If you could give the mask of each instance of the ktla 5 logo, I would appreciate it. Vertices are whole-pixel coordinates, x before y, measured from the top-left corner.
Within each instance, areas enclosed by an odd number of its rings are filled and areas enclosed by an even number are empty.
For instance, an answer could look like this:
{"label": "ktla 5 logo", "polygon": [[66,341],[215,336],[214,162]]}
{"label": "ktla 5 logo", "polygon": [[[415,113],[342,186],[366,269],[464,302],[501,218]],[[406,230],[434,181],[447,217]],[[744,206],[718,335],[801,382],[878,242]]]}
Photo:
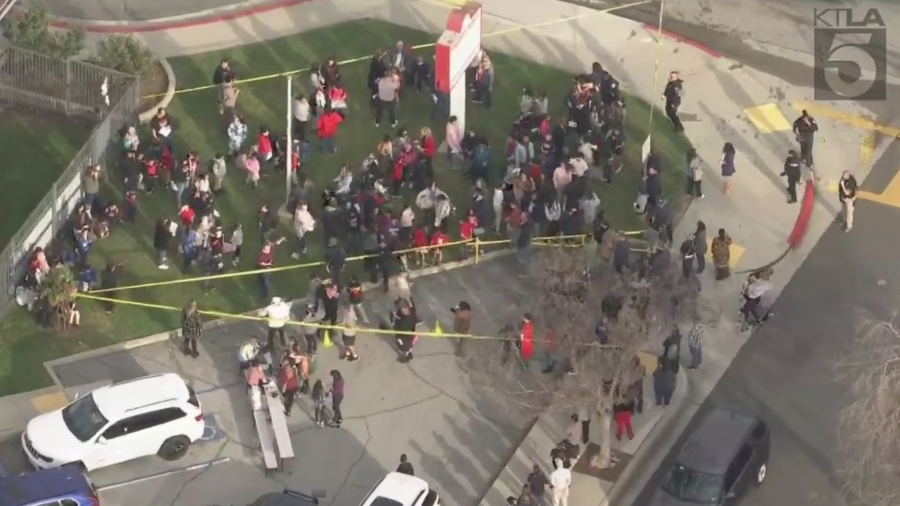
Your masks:
{"label": "ktla 5 logo", "polygon": [[815,61],[814,76],[815,96],[816,100],[886,100],[886,33],[885,24],[877,9],[869,9],[864,12],[846,8],[814,10],[814,25]]}

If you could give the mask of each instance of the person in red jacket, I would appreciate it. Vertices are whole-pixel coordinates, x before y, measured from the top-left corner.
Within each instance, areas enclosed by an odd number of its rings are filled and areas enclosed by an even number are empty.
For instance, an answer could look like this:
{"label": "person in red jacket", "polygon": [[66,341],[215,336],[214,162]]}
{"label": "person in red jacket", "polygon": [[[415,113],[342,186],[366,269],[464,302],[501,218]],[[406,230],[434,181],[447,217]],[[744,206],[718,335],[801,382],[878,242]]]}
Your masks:
{"label": "person in red jacket", "polygon": [[425,165],[426,173],[429,181],[434,181],[433,166],[433,159],[437,150],[437,146],[434,138],[431,129],[427,127],[423,127],[420,132],[421,137],[419,145],[420,147],[420,154]]}
{"label": "person in red jacket", "polygon": [[413,231],[412,238],[412,244],[416,251],[417,265],[422,266],[426,264],[428,252],[427,248],[428,244],[427,234],[424,227],[419,226]]}
{"label": "person in red jacket", "polygon": [[444,245],[449,244],[449,237],[438,228],[434,230],[431,240],[432,252],[432,258],[434,265],[438,265],[442,263]]}
{"label": "person in red jacket", "polygon": [[323,112],[319,117],[317,121],[317,131],[320,142],[320,152],[327,154],[333,154],[337,152],[336,141],[338,126],[344,119],[330,107],[326,105]]}
{"label": "person in red jacket", "polygon": [[261,163],[266,162],[272,159],[274,151],[272,141],[270,137],[270,133],[267,127],[263,126],[260,129],[257,139],[257,148],[256,153]]}
{"label": "person in red jacket", "polygon": [[519,349],[521,358],[524,363],[527,363],[532,358],[533,352],[533,339],[534,327],[531,315],[527,312],[523,318],[519,343]]}
{"label": "person in red jacket", "polygon": [[459,223],[460,240],[467,241],[470,243],[463,246],[463,259],[467,259],[474,250],[475,246],[473,240],[475,237],[475,230],[477,227],[477,219],[474,215],[470,209],[470,215]]}

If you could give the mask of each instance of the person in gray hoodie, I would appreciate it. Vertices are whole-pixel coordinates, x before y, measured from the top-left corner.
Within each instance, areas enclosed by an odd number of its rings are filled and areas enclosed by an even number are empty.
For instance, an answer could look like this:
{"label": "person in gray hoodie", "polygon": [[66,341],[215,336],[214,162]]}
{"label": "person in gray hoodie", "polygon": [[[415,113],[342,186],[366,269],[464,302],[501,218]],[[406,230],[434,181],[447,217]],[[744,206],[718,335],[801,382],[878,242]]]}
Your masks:
{"label": "person in gray hoodie", "polygon": [[676,387],[677,378],[674,372],[669,368],[665,367],[664,360],[660,359],[656,370],[653,375],[654,395],[655,393],[656,403],[658,407],[669,406]]}
{"label": "person in gray hoodie", "polygon": [[703,198],[702,187],[702,181],[703,173],[700,159],[695,149],[690,149],[687,154],[685,168],[686,194],[690,197]]}
{"label": "person in gray hoodie", "polygon": [[226,175],[227,169],[225,157],[221,153],[217,153],[214,158],[210,163],[210,171],[213,177],[212,190],[213,194],[218,194],[222,192],[224,179]]}

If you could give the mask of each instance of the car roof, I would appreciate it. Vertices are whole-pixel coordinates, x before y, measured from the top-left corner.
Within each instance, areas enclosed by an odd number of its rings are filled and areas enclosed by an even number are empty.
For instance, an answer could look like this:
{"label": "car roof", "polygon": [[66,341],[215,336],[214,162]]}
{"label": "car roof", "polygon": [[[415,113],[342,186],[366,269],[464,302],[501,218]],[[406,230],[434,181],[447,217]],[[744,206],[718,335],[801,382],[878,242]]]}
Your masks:
{"label": "car roof", "polygon": [[429,484],[422,479],[417,477],[395,472],[391,472],[386,475],[372,490],[360,506],[390,506],[396,503],[406,506],[413,505],[429,491]]}
{"label": "car roof", "polygon": [[92,493],[92,486],[86,477],[79,469],[71,467],[60,468],[38,471],[8,478],[0,479],[0,504],[7,506],[22,506],[41,501],[78,494],[79,495],[87,495]]}
{"label": "car roof", "polygon": [[701,424],[696,428],[680,452],[677,461],[683,466],[701,473],[714,474],[724,474],[733,456],[744,441],[748,433],[752,431],[758,419],[755,415],[747,414],[721,408],[717,408],[708,414]]}
{"label": "car roof", "polygon": [[318,504],[313,497],[295,493],[285,492],[274,492],[263,495],[254,502],[252,506],[314,506]]}
{"label": "car roof", "polygon": [[99,409],[106,417],[122,415],[132,410],[141,408],[155,404],[176,401],[186,402],[190,394],[186,383],[179,375],[172,373],[165,373],[117,383],[94,390],[92,394],[95,403]]}

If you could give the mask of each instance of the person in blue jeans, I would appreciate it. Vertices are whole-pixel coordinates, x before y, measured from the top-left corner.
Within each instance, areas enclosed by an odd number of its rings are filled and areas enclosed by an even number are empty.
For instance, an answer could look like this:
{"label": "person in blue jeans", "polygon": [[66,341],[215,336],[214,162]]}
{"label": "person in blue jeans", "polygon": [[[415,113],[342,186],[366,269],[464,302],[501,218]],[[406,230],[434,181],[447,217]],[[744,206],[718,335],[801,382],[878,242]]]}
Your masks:
{"label": "person in blue jeans", "polygon": [[182,263],[182,269],[183,273],[187,273],[190,269],[191,265],[197,256],[197,232],[193,229],[188,229],[182,239],[181,249],[183,262]]}

